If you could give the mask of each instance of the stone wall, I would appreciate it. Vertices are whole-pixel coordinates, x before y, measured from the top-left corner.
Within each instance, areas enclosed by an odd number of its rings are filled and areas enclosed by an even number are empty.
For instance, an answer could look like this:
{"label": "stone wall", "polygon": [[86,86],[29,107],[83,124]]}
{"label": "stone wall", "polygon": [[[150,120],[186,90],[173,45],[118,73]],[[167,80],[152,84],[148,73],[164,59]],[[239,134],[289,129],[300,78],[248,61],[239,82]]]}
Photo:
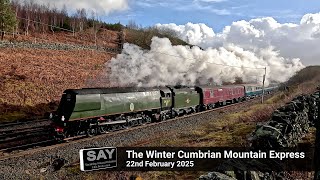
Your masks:
{"label": "stone wall", "polygon": [[317,116],[316,95],[300,95],[284,106],[278,109],[274,112],[272,117],[269,121],[264,124],[258,125],[255,131],[252,136],[251,141],[253,147],[268,148],[293,147],[295,147],[301,139],[309,130],[310,126],[313,126]]}
{"label": "stone wall", "polygon": [[14,42],[4,41],[0,41],[0,48],[31,48],[42,49],[61,50],[94,50],[102,52],[114,53],[118,53],[121,52],[121,49],[116,48],[102,47],[95,46],[81,45],[65,44],[61,43],[43,43],[23,42]]}
{"label": "stone wall", "polygon": [[[251,147],[261,149],[270,148],[274,149],[286,147],[295,147],[302,138],[308,132],[310,127],[315,125],[315,121],[319,118],[317,116],[318,114],[317,101],[319,101],[319,94],[317,93],[310,95],[301,95],[295,98],[284,106],[274,111],[274,112],[270,120],[265,123],[258,125],[249,140],[251,141]],[[230,164],[224,164],[216,169],[225,169],[223,168],[232,166],[234,170],[232,171],[222,171],[209,172],[208,174],[200,176],[199,180],[224,180],[245,179],[249,180],[272,179],[285,179],[285,174],[282,172],[273,172],[268,170],[268,165],[265,165],[265,172],[255,171],[246,171],[241,169],[252,165],[247,161],[239,161],[236,167],[234,161]]]}

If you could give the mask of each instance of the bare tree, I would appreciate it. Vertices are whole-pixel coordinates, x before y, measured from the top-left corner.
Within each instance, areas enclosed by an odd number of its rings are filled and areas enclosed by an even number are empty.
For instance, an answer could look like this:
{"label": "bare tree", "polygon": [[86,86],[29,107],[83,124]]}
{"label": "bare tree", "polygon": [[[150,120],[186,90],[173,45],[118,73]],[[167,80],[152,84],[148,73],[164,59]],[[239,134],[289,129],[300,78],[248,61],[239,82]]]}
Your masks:
{"label": "bare tree", "polygon": [[91,20],[93,24],[92,23],[93,27],[93,31],[95,40],[95,46],[97,46],[97,40],[98,42],[97,35],[98,32],[101,27],[101,25],[98,19],[99,18],[96,12],[92,11],[91,14]]}
{"label": "bare tree", "polygon": [[71,25],[73,33],[73,36],[75,36],[75,32],[76,26],[77,16],[75,15],[73,15],[71,19],[73,19],[71,21]]}
{"label": "bare tree", "polygon": [[24,17],[23,17],[25,21],[24,27],[25,31],[25,35],[29,35],[30,18],[30,3],[32,3],[31,1],[27,2],[29,1],[25,0],[24,5]]}
{"label": "bare tree", "polygon": [[61,27],[65,26],[64,25],[64,19],[68,16],[67,9],[66,5],[63,5],[63,7],[61,11]]}
{"label": "bare tree", "polygon": [[51,11],[51,24],[50,28],[52,32],[53,34],[55,30],[54,28],[57,24],[57,12],[58,12],[57,8],[53,8]]}
{"label": "bare tree", "polygon": [[20,20],[15,28],[11,28],[10,31],[12,30],[16,32],[20,30],[26,34],[24,35],[28,35],[32,32],[42,32],[44,33],[50,31],[53,33],[60,28],[72,29],[74,36],[76,32],[82,32],[90,26],[91,27],[93,22],[94,35],[96,44],[98,42],[98,38],[97,34],[98,30],[102,25],[103,23],[99,21],[96,13],[91,14],[93,15],[92,19],[87,19],[87,13],[85,9],[78,9],[74,15],[68,17],[67,7],[65,6],[60,10],[54,7],[51,7],[49,3],[44,5],[45,4],[38,4],[34,3],[34,0],[24,0],[22,3],[17,0],[13,0],[9,1],[9,2],[16,17]]}
{"label": "bare tree", "polygon": [[82,9],[77,9],[76,16],[78,20],[79,31],[82,32],[84,28],[84,23],[86,19],[86,11],[83,7]]}
{"label": "bare tree", "polygon": [[139,25],[133,20],[129,20],[127,27],[127,28],[131,29],[135,29],[138,30],[139,29]]}

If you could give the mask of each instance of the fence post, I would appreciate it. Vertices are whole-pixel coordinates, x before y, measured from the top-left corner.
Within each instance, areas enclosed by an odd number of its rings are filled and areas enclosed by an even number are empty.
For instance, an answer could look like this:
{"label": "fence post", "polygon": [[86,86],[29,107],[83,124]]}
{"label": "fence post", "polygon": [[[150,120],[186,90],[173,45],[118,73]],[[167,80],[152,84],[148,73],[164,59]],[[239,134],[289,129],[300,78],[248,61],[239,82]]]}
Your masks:
{"label": "fence post", "polygon": [[315,149],[314,156],[314,161],[315,169],[314,176],[314,180],[320,180],[320,89],[318,89],[317,108],[318,106],[318,115],[317,119],[315,123],[316,131]]}
{"label": "fence post", "polygon": [[265,74],[263,76],[263,81],[262,92],[261,103],[264,103],[264,99],[265,89],[265,85],[266,71],[266,67],[264,68]]}

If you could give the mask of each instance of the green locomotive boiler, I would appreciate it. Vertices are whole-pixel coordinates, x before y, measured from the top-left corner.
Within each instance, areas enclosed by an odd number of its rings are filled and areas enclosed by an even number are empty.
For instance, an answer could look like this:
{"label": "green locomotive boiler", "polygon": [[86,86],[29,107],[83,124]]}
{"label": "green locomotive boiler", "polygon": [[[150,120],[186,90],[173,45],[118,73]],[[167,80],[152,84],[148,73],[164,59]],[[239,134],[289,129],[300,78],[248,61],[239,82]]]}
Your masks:
{"label": "green locomotive boiler", "polygon": [[109,131],[117,130],[152,122],[164,120],[198,111],[199,111],[200,96],[194,88],[184,87],[163,87],[161,88],[97,88],[75,89],[69,89],[64,91],[58,108],[56,112],[51,117],[55,131],[55,137],[62,138],[85,134],[90,136]]}
{"label": "green locomotive boiler", "polygon": [[66,136],[64,137],[79,135],[81,134],[94,135],[102,132],[115,130],[147,123],[161,119],[172,107],[171,91],[166,88],[161,89],[127,88],[96,88],[92,89],[69,89],[64,91],[58,109],[55,114],[50,116],[58,136]]}

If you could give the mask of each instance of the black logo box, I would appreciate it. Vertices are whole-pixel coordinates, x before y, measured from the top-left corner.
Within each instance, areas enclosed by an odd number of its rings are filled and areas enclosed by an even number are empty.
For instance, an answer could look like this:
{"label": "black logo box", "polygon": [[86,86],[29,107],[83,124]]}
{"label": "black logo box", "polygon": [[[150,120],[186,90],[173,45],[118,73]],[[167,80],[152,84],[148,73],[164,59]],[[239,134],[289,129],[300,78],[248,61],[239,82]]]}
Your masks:
{"label": "black logo box", "polygon": [[81,171],[87,171],[98,170],[117,167],[117,148],[113,147],[101,147],[103,148],[98,148],[82,149],[79,151],[80,157],[80,167]]}

